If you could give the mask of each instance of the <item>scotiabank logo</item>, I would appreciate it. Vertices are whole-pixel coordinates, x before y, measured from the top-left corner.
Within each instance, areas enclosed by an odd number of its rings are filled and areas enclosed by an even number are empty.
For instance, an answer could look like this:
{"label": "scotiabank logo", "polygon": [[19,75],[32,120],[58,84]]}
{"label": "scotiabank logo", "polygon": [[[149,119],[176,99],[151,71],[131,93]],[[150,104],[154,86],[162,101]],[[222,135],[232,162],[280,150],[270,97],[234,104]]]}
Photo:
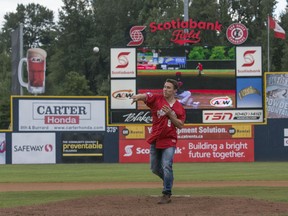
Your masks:
{"label": "scotiabank logo", "polygon": [[129,46],[137,46],[141,45],[144,41],[144,37],[142,33],[142,31],[147,27],[145,26],[133,26],[130,30],[130,38],[133,40],[131,41],[126,45]]}
{"label": "scotiabank logo", "polygon": [[119,64],[115,67],[117,68],[126,68],[129,64],[128,56],[130,55],[130,52],[120,52],[117,57],[118,61]]}
{"label": "scotiabank logo", "polygon": [[125,151],[124,157],[128,157],[132,156],[133,153],[132,148],[135,146],[133,145],[127,145],[127,147],[126,145],[124,149]]}
{"label": "scotiabank logo", "polygon": [[257,50],[249,50],[245,51],[243,55],[244,61],[246,63],[242,64],[242,67],[250,67],[254,65],[255,61],[254,56],[253,56],[256,51]]}

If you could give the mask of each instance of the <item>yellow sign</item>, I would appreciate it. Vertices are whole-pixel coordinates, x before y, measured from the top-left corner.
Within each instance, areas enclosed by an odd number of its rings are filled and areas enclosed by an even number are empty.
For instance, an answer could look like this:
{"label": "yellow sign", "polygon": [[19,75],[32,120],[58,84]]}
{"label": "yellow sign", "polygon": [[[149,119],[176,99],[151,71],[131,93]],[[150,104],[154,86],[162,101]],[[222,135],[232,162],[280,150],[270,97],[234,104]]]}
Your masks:
{"label": "yellow sign", "polygon": [[128,134],[126,135],[126,139],[145,139],[145,126],[126,126],[127,131],[128,129]]}
{"label": "yellow sign", "polygon": [[233,126],[231,127],[235,129],[235,134],[232,135],[233,138],[252,138],[252,127],[254,126],[250,125],[245,125],[247,124],[240,125],[242,124],[238,125],[238,124],[236,125],[231,125]]}

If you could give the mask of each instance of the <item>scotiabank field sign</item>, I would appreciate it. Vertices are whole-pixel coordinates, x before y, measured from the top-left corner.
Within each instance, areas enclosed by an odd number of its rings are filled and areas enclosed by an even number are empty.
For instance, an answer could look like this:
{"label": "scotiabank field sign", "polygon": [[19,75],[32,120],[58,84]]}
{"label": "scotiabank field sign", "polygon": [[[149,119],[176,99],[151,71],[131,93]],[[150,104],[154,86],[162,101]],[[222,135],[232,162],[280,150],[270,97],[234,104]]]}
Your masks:
{"label": "scotiabank field sign", "polygon": [[[254,127],[246,124],[236,124],[234,125],[224,125],[202,126],[186,126],[180,130],[178,130],[178,141],[175,153],[175,162],[249,162],[254,161]],[[131,126],[119,127],[119,161],[122,163],[136,163],[149,162],[150,146],[146,141],[151,133],[152,127],[148,126]]]}
{"label": "scotiabank field sign", "polygon": [[67,98],[47,98],[37,98],[33,99],[29,98],[19,98],[15,101],[16,98],[13,98],[13,106],[18,106],[18,114],[17,112],[12,116],[17,116],[13,123],[14,131],[105,131],[106,127],[106,98],[83,98],[79,99]]}
{"label": "scotiabank field sign", "polygon": [[[188,44],[195,44],[201,42],[201,30],[210,30],[218,32],[222,31],[222,24],[217,21],[213,22],[199,21],[192,19],[186,21],[179,19],[174,19],[170,21],[157,23],[158,22],[151,22],[149,25],[149,29],[152,34],[159,31],[172,31],[171,37],[170,41],[177,44],[181,45]],[[143,42],[143,36],[142,32],[147,26],[133,26],[130,31],[130,36],[132,40],[126,46],[140,46]]]}

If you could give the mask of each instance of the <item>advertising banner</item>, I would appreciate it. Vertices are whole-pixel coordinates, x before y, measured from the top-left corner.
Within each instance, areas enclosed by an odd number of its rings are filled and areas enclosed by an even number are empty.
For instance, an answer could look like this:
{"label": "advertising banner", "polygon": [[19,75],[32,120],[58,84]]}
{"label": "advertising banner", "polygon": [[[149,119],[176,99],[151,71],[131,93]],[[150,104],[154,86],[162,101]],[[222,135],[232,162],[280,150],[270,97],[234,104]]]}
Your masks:
{"label": "advertising banner", "polygon": [[152,122],[152,116],[150,110],[138,111],[140,110],[129,110],[129,112],[121,110],[113,111],[110,112],[112,120],[114,120],[110,123],[117,124],[123,124],[121,123],[130,124],[135,124],[139,123],[146,124],[151,124]]}
{"label": "advertising banner", "polygon": [[40,98],[35,99],[19,99],[19,106],[18,113],[19,117],[18,130],[21,131],[105,131],[106,125],[106,103],[105,99],[101,100],[87,100],[60,99],[51,99],[51,100]]}
{"label": "advertising banner", "polygon": [[262,47],[253,46],[249,47],[242,47],[237,46],[236,49],[236,60],[237,58],[236,65],[236,75],[239,76],[262,76]]}
{"label": "advertising banner", "polygon": [[113,78],[135,78],[136,76],[136,52],[135,48],[112,48],[111,51],[111,70],[110,77]]}
{"label": "advertising banner", "polygon": [[118,80],[111,80],[111,109],[135,109],[136,107],[136,103],[132,104],[131,105],[132,100],[130,99],[132,96],[136,94],[136,80],[125,80],[122,79]]}
{"label": "advertising banner", "polygon": [[[233,125],[221,125],[199,126],[186,126],[181,129],[178,129],[178,141],[175,153],[175,162],[234,162],[239,161],[243,162],[254,161],[254,126],[245,124]],[[146,141],[152,131],[152,126],[136,126],[129,125],[125,126],[119,127],[119,163],[136,163],[149,162],[150,146]]]}
{"label": "advertising banner", "polygon": [[262,78],[253,78],[249,77],[251,78],[238,78],[237,81],[237,108],[262,108],[263,106],[263,102],[262,104],[263,99],[262,88],[263,84],[262,82]]}
{"label": "advertising banner", "polygon": [[[250,162],[254,161],[254,139],[232,139],[226,140],[220,139],[214,140],[179,140],[176,148],[175,153],[174,161],[177,162]],[[119,161],[121,163],[145,163],[149,162],[150,146],[145,140],[120,140]]]}
{"label": "advertising banner", "polygon": [[6,140],[5,133],[0,133],[0,164],[6,164]]}
{"label": "advertising banner", "polygon": [[87,162],[85,163],[94,162],[102,162],[103,160],[103,150],[104,148],[103,143],[104,135],[100,133],[94,132],[96,133],[86,133],[80,132],[76,133],[70,132],[64,132],[61,139],[62,147],[62,162],[67,163],[72,163]]}
{"label": "advertising banner", "polygon": [[[198,126],[185,126],[181,129],[177,129],[178,140],[183,139],[183,140],[187,139],[191,140],[191,139],[195,140],[200,139],[221,139],[244,138],[254,138],[254,126],[245,124],[233,124],[231,125],[220,125]],[[119,127],[119,140],[132,139],[144,139],[144,140],[148,138],[152,131],[152,126],[127,125]]]}
{"label": "advertising banner", "polygon": [[284,118],[288,118],[288,104],[287,100],[288,96],[288,73],[282,72],[277,73],[273,72],[273,74],[266,74],[266,91],[267,113],[267,117],[270,118],[279,118],[277,119]]}
{"label": "advertising banner", "polygon": [[12,164],[52,164],[56,163],[56,146],[55,133],[12,133]]}
{"label": "advertising banner", "polygon": [[206,123],[238,123],[236,122],[243,123],[248,123],[263,122],[263,114],[264,116],[263,110],[254,110],[250,109],[252,110],[219,110],[215,111],[211,110],[204,110],[203,113],[203,122]]}

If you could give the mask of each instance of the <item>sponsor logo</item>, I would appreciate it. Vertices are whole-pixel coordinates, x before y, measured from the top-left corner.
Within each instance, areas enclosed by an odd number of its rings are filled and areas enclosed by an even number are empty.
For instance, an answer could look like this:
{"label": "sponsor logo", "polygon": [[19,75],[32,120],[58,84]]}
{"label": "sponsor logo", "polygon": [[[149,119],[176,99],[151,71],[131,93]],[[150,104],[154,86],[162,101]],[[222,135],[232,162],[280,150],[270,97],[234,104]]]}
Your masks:
{"label": "sponsor logo", "polygon": [[288,146],[288,138],[284,138],[284,146]]}
{"label": "sponsor logo", "polygon": [[125,89],[127,90],[118,90],[112,93],[112,97],[116,99],[123,100],[129,99],[134,95],[133,90],[129,89]]}
{"label": "sponsor logo", "polygon": [[192,44],[199,43],[201,40],[200,33],[201,35],[201,30],[213,30],[219,32],[222,30],[222,25],[218,21],[214,22],[196,21],[192,19],[187,20],[189,21],[185,21],[178,19],[174,20],[169,21],[171,22],[165,22],[161,23],[151,22],[149,25],[151,33],[153,33],[159,31],[173,30],[172,34],[172,38],[169,40],[175,43],[181,45],[188,44]]}
{"label": "sponsor logo", "polygon": [[44,152],[42,151],[48,152],[52,152],[53,150],[53,145],[51,144],[48,144],[44,145],[15,145],[13,148],[15,153],[16,152]]}
{"label": "sponsor logo", "polygon": [[244,67],[250,67],[254,65],[255,61],[254,56],[253,56],[256,51],[257,50],[248,50],[244,52],[243,57],[245,63],[241,66]]}
{"label": "sponsor logo", "polygon": [[0,144],[0,153],[4,153],[6,150],[6,143],[4,139]]}
{"label": "sponsor logo", "polygon": [[215,107],[227,107],[232,106],[232,102],[233,102],[231,98],[227,96],[223,96],[225,97],[217,97],[210,100],[210,105],[214,106]]}
{"label": "sponsor logo", "polygon": [[143,123],[141,122],[148,123],[152,123],[152,118],[149,113],[150,112],[144,112],[142,111],[138,113],[129,113],[122,116],[126,119],[124,119],[124,122],[129,123]]}
{"label": "sponsor logo", "polygon": [[240,99],[243,99],[245,96],[253,94],[261,95],[260,91],[252,86],[248,86],[250,87],[245,88],[241,90],[240,90],[238,94]]}
{"label": "sponsor logo", "polygon": [[226,111],[222,110],[220,111],[203,111],[203,122],[206,123],[215,123],[234,122],[259,122],[263,121],[263,111],[261,110],[251,110],[235,111],[237,110],[230,111]]}
{"label": "sponsor logo", "polygon": [[141,45],[144,41],[144,37],[142,33],[142,31],[147,27],[145,26],[133,26],[130,30],[130,38],[133,40],[131,41],[126,45],[129,46],[137,46]]}
{"label": "sponsor logo", "polygon": [[203,119],[210,121],[208,120],[215,121],[228,120],[232,120],[233,118],[233,113],[229,112],[206,112],[204,115],[205,118]]}
{"label": "sponsor logo", "polygon": [[127,147],[126,145],[124,149],[125,151],[124,157],[128,157],[132,156],[133,152],[132,151],[132,147],[133,149],[134,145],[127,145]]}
{"label": "sponsor logo", "polygon": [[125,136],[129,135],[129,130],[126,128],[125,127],[122,131],[122,134]]}
{"label": "sponsor logo", "polygon": [[44,148],[46,152],[52,152],[53,150],[53,145],[51,144],[46,144]]}
{"label": "sponsor logo", "polygon": [[[135,150],[135,154],[138,155],[148,155],[150,154],[150,150],[149,148],[145,148],[137,147]],[[131,157],[133,155],[133,151],[132,150],[134,146],[135,145],[126,145],[124,149],[125,151],[124,157]],[[181,147],[176,147],[175,152],[175,154],[182,154],[182,152],[185,148],[186,147],[179,148]]]}
{"label": "sponsor logo", "polygon": [[115,67],[117,68],[126,68],[129,64],[128,55],[131,53],[129,52],[120,52],[117,57],[118,61],[119,64]]}
{"label": "sponsor logo", "polygon": [[229,26],[226,31],[226,36],[229,42],[235,45],[239,45],[243,43],[247,40],[248,36],[248,31],[245,25],[244,25],[240,23],[234,23]]}
{"label": "sponsor logo", "polygon": [[45,116],[44,121],[45,124],[79,124],[79,116]]}

